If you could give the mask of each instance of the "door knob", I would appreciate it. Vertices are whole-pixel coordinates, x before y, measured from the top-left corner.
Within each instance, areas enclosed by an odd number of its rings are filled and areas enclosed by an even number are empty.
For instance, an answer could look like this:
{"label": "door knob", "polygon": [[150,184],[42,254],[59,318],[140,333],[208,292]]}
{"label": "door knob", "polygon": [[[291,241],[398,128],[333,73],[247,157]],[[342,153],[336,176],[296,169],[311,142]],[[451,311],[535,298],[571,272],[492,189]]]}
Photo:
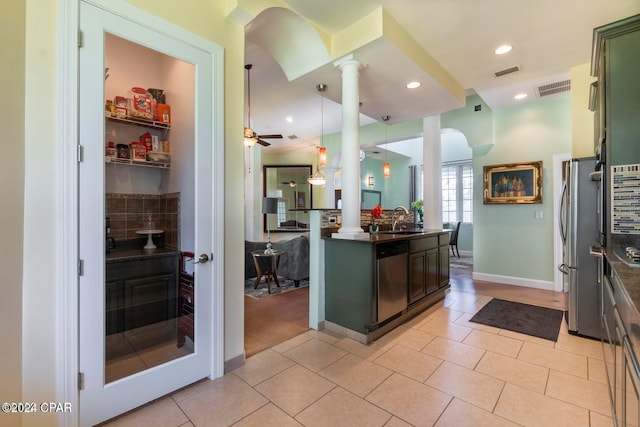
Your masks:
{"label": "door knob", "polygon": [[206,254],[201,254],[198,259],[198,261],[195,261],[194,264],[205,263],[208,261],[209,261],[209,256]]}

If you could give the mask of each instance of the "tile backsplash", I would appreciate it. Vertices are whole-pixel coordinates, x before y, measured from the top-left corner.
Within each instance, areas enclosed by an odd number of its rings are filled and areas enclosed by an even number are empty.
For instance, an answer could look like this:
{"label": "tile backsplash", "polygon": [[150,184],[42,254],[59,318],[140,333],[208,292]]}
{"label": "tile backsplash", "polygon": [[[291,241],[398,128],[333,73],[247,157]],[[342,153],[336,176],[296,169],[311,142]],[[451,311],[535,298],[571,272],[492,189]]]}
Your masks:
{"label": "tile backsplash", "polygon": [[164,233],[154,238],[159,246],[171,249],[179,249],[179,226],[180,204],[180,193],[172,193],[160,195],[137,194],[105,193],[106,216],[110,217],[111,227],[111,236],[117,241],[146,239],[146,236],[137,235],[136,231],[147,227],[144,223],[147,215],[151,215],[157,229],[164,230]]}
{"label": "tile backsplash", "polygon": [[630,164],[628,165],[616,165],[611,167],[612,175],[612,185],[611,200],[612,204],[611,217],[611,223],[612,233],[629,234],[640,234],[640,164]]}

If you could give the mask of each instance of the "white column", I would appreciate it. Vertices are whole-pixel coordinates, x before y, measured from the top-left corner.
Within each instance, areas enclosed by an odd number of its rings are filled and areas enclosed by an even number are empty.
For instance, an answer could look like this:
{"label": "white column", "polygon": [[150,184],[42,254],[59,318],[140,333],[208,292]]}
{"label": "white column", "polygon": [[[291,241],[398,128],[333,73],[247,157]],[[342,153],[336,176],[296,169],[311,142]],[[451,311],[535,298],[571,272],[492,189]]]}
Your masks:
{"label": "white column", "polygon": [[336,209],[335,194],[335,173],[340,169],[327,166],[319,168],[325,175],[326,179],[324,190],[324,202],[322,208],[329,209]]}
{"label": "white column", "polygon": [[342,155],[342,226],[338,233],[333,233],[332,238],[355,239],[368,238],[368,233],[364,233],[360,225],[360,165],[359,154],[360,148],[359,131],[360,127],[359,120],[359,71],[361,64],[351,54],[333,63],[342,70],[342,122],[343,120],[341,149]]}
{"label": "white column", "polygon": [[441,159],[441,134],[440,115],[425,117],[423,120],[423,186],[424,216],[423,217],[425,229],[442,229],[442,202]]}

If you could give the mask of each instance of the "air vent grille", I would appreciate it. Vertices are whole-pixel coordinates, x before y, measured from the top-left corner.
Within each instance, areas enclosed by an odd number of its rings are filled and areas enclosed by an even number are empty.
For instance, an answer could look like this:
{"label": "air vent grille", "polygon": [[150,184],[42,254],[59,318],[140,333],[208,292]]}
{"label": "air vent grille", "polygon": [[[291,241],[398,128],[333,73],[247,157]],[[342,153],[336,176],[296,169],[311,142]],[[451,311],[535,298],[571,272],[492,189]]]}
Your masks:
{"label": "air vent grille", "polygon": [[520,71],[520,69],[518,65],[517,65],[510,67],[493,73],[496,77],[500,77],[509,74],[519,71]]}
{"label": "air vent grille", "polygon": [[543,97],[565,92],[569,91],[571,88],[571,84],[570,80],[564,80],[553,83],[542,85],[537,87],[536,90],[539,97]]}
{"label": "air vent grille", "polygon": [[291,140],[297,139],[298,138],[297,135],[293,134],[289,135],[286,137]]}

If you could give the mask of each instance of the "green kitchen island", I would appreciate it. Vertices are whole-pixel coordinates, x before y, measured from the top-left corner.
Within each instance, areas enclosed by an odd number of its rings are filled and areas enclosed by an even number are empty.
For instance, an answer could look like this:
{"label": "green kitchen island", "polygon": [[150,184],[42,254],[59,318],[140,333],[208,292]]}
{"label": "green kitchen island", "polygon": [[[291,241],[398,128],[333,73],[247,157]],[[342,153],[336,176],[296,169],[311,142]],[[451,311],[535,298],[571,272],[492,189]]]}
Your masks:
{"label": "green kitchen island", "polygon": [[325,328],[353,338],[363,343],[371,342],[443,299],[449,287],[449,229],[431,230],[405,230],[398,232],[382,232],[370,235],[368,239],[356,240],[325,238]]}

